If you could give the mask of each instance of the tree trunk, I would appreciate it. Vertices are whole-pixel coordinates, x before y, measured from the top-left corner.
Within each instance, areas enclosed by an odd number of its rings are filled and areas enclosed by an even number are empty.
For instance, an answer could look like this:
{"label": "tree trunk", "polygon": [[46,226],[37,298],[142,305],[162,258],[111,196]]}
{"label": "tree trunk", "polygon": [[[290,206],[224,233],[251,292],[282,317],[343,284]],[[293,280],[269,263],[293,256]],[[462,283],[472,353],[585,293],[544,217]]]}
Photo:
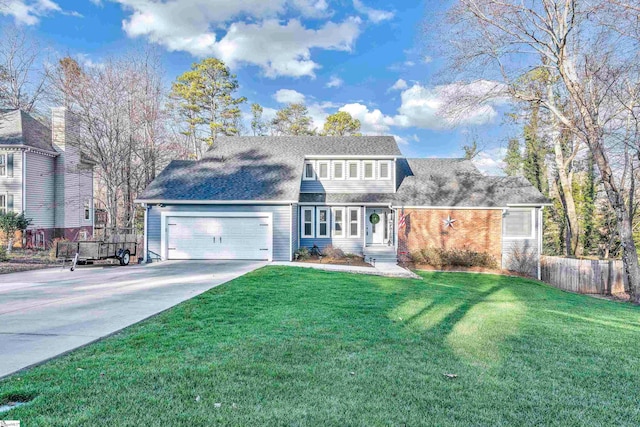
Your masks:
{"label": "tree trunk", "polygon": [[583,252],[582,248],[579,243],[579,224],[576,206],[573,195],[573,184],[569,178],[565,165],[565,161],[560,141],[556,132],[553,143],[554,145],[555,161],[562,195],[561,200],[564,206],[567,223],[566,236],[566,247],[568,256],[582,256]]}

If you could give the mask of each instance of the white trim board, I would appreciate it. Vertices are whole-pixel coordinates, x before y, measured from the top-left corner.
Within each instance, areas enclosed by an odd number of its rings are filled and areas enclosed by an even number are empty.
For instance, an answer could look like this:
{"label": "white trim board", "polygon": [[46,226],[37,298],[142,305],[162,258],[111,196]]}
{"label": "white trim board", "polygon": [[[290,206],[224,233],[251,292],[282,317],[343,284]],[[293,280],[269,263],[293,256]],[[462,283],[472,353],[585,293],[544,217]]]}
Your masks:
{"label": "white trim board", "polygon": [[139,204],[143,204],[143,203],[155,205],[159,204],[172,205],[282,205],[284,206],[298,203],[298,201],[292,200],[193,200],[149,199],[135,199],[134,203]]}
{"label": "white trim board", "polygon": [[196,212],[192,211],[188,212],[178,212],[166,211],[161,213],[161,252],[160,256],[163,261],[168,259],[166,237],[167,239],[167,217],[206,217],[213,218],[217,217],[238,218],[244,217],[255,218],[267,218],[269,223],[269,256],[268,260],[270,263],[273,259],[273,214],[269,212]]}

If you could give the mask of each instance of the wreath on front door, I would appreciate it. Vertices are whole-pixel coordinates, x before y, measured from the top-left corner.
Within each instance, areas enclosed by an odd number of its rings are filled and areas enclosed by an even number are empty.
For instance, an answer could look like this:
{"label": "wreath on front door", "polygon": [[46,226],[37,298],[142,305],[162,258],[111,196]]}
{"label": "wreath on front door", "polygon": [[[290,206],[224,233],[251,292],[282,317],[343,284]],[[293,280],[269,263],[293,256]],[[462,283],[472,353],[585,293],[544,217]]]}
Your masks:
{"label": "wreath on front door", "polygon": [[379,223],[380,221],[380,216],[376,213],[372,213],[369,218],[370,223],[374,224],[374,225]]}

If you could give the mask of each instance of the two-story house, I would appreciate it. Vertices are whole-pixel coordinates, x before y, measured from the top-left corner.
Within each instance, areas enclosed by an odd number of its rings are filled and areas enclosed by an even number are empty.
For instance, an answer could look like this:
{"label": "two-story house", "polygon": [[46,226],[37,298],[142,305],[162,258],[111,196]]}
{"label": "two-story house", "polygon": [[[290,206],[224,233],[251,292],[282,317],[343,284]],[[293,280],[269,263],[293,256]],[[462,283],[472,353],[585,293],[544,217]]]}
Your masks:
{"label": "two-story house", "polygon": [[538,257],[541,251],[542,209],[549,201],[522,177],[485,176],[469,161],[462,159],[408,159],[403,156],[392,136],[361,136],[354,137],[222,137],[214,148],[200,161],[174,161],[150,184],[137,201],[146,206],[145,237],[147,250],[163,259],[227,259],[292,260],[294,252],[300,247],[333,245],[349,252],[396,260],[417,249],[433,246],[450,248],[463,247],[491,254],[506,267],[515,247]]}
{"label": "two-story house", "polygon": [[85,239],[93,234],[93,170],[95,163],[84,155],[78,147],[74,123],[65,108],[52,108],[51,129],[28,113],[18,110],[0,110],[0,212],[12,211],[23,214],[32,221],[25,236],[16,240],[16,246],[46,248],[55,237],[72,240]]}

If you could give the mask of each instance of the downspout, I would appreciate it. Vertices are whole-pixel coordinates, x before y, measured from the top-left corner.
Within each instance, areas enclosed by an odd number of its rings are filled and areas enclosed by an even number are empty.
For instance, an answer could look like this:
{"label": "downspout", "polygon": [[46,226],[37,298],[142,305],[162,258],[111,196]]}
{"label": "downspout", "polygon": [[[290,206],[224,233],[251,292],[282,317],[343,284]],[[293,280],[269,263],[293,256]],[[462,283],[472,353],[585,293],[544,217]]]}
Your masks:
{"label": "downspout", "polygon": [[25,149],[22,153],[22,174],[21,172],[22,180],[22,192],[21,203],[22,212],[27,216],[26,207],[26,180],[27,162],[27,158],[26,160],[27,155],[30,151],[30,149]]}
{"label": "downspout", "polygon": [[143,257],[144,255],[143,263],[146,264],[148,263],[148,211],[150,207],[145,203],[143,203],[144,213],[144,238],[143,240],[144,248]]}
{"label": "downspout", "polygon": [[291,204],[290,205],[290,215],[289,240],[290,244],[289,245],[290,261],[293,261],[293,240],[292,236],[293,230],[294,208],[294,207],[293,203]]}
{"label": "downspout", "polygon": [[537,279],[541,281],[541,262],[542,250],[543,228],[543,212],[544,206],[541,206],[538,212],[538,254],[537,275]]}

